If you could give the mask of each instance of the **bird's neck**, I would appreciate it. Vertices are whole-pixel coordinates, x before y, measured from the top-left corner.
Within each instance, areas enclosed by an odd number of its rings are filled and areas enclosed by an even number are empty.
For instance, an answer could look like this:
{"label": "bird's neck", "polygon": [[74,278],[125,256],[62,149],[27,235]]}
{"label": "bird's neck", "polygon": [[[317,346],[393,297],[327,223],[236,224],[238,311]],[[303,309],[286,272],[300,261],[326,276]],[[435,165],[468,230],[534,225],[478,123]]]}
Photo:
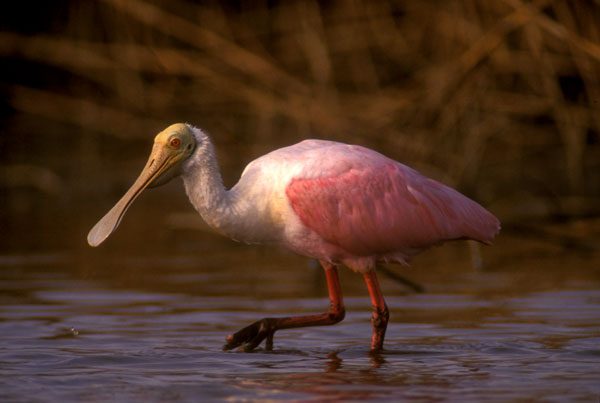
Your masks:
{"label": "bird's neck", "polygon": [[187,162],[182,174],[184,184],[186,192],[191,203],[206,222],[217,231],[226,234],[228,225],[235,220],[235,209],[232,209],[232,204],[230,192],[224,187],[213,145],[209,143],[205,143],[202,149],[194,153]]}
{"label": "bird's neck", "polygon": [[248,243],[268,243],[277,242],[280,228],[267,204],[266,199],[263,194],[255,195],[254,182],[240,180],[231,190],[227,190],[223,184],[214,148],[208,136],[196,128],[192,128],[200,145],[184,164],[182,171],[182,175],[186,192],[191,202],[207,224],[220,233],[232,239]]}

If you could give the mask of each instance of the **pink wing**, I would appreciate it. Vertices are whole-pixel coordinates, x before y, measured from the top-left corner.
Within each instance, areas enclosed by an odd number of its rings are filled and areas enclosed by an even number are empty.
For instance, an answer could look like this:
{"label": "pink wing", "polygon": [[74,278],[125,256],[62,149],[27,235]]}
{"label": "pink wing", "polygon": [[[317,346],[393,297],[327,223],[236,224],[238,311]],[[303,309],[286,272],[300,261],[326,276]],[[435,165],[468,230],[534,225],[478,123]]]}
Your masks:
{"label": "pink wing", "polygon": [[427,178],[410,168],[374,152],[369,156],[362,154],[358,169],[350,169],[334,176],[305,179],[296,178],[287,186],[286,193],[293,209],[305,225],[326,240],[357,256],[403,252],[407,254],[447,240],[464,238],[490,243],[500,228],[497,218],[475,202],[456,191],[434,180]]}

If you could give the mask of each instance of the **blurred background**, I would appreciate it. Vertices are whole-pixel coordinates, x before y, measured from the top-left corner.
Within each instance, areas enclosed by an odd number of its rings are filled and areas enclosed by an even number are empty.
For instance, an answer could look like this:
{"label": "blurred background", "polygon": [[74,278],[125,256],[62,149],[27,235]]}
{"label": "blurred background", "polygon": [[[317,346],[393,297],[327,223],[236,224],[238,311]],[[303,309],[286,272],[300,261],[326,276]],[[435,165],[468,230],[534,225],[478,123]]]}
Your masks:
{"label": "blurred background", "polygon": [[[185,121],[205,129],[214,139],[226,184],[232,187],[246,163],[270,150],[308,138],[330,139],[369,146],[448,184],[480,202],[501,218],[505,234],[546,242],[566,251],[598,250],[600,232],[600,2],[592,0],[533,0],[376,1],[354,0],[336,2],[294,1],[221,2],[118,0],[60,2],[16,2],[2,6],[0,37],[0,131],[0,250],[21,252],[62,249],[86,251],[85,235],[92,226],[128,188],[145,163],[154,135],[171,123]],[[145,251],[168,239],[170,246],[197,248],[197,238],[212,239],[186,199],[179,180],[147,193],[133,208],[107,249]]]}

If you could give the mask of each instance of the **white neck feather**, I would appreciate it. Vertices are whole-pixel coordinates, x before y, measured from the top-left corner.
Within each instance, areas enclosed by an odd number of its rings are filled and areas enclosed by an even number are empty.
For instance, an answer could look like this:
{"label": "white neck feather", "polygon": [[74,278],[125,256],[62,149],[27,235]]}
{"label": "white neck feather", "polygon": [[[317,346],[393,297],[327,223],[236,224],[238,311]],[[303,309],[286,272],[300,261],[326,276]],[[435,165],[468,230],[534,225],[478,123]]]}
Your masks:
{"label": "white neck feather", "polygon": [[231,190],[227,190],[223,184],[213,144],[207,135],[199,129],[190,126],[196,138],[197,142],[195,151],[184,164],[182,175],[186,192],[190,201],[206,223],[218,232],[235,240],[251,243],[262,241],[264,237],[257,233],[261,231],[261,226],[256,223],[255,207],[249,200],[246,189],[242,189],[238,186]]}
{"label": "white neck feather", "polygon": [[186,192],[190,201],[201,216],[210,226],[220,232],[225,232],[224,223],[228,221],[231,214],[230,207],[229,193],[225,188],[223,184],[213,145],[205,134],[196,128],[191,128],[196,138],[197,144],[195,151],[184,164],[183,169],[182,176]]}

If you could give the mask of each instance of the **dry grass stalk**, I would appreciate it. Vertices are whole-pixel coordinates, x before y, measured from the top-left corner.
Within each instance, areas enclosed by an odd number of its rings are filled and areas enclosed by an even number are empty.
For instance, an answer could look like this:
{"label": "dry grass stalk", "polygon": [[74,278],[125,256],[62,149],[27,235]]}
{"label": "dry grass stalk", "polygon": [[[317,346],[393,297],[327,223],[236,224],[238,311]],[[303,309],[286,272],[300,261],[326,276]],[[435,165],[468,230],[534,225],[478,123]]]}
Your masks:
{"label": "dry grass stalk", "polygon": [[[28,37],[10,32],[0,32],[0,56],[21,59],[61,69],[75,78],[55,92],[14,86],[9,104],[21,112],[90,127],[112,134],[145,133],[144,127],[159,127],[173,120],[189,120],[219,132],[225,144],[255,144],[255,148],[237,150],[252,155],[306,137],[323,137],[363,143],[387,150],[390,155],[431,171],[491,202],[495,195],[507,195],[518,183],[525,192],[549,194],[600,192],[588,167],[599,167],[593,156],[600,156],[594,141],[600,134],[600,5],[594,2],[549,0],[488,2],[483,0],[374,2],[361,0],[331,4],[308,1],[295,1],[233,9],[218,2],[196,5],[180,2],[152,2],[140,0],[108,0],[73,6],[73,19],[62,35]],[[94,40],[106,34],[101,29],[110,31],[109,40]],[[537,178],[532,188],[529,177]]]}

